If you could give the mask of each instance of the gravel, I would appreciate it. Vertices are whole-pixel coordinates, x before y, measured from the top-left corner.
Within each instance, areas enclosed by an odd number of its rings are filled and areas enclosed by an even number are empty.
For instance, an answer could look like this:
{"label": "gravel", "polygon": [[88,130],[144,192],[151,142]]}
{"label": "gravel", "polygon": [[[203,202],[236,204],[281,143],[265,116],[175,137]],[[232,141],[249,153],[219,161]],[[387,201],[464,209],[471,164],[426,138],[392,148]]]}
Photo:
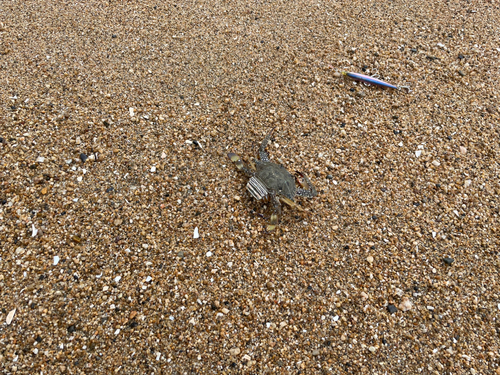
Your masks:
{"label": "gravel", "polygon": [[[7,374],[112,373],[127,374],[331,373],[480,374],[499,373],[499,193],[499,2],[392,1],[388,2],[180,2],[20,1],[5,0],[0,5],[0,372]],[[276,130],[268,148],[272,159],[292,171],[305,171],[320,194],[314,199],[296,199],[302,211],[284,206],[279,226],[271,234],[264,231],[270,217],[269,207],[252,199],[245,189],[247,180],[225,156],[235,151],[247,162],[271,127]],[[410,86],[411,92],[385,90],[349,81],[341,75],[342,70],[375,75],[391,83]]]}

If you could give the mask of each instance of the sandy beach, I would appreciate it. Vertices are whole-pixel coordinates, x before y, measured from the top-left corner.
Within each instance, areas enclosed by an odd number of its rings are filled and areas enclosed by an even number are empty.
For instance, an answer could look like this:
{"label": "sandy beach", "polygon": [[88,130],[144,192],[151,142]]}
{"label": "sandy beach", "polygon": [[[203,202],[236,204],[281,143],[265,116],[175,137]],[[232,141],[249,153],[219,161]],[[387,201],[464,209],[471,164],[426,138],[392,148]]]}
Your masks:
{"label": "sandy beach", "polygon": [[[500,1],[178,1],[0,1],[0,27],[0,374],[500,374],[500,111]],[[275,130],[267,148],[272,161],[292,172],[305,172],[319,193],[314,199],[296,197],[297,209],[284,205],[277,229],[266,232],[273,206],[254,199],[245,188],[248,180],[226,156],[234,151],[248,164],[271,128]],[[343,71],[373,76],[407,90],[385,89],[350,80]]]}

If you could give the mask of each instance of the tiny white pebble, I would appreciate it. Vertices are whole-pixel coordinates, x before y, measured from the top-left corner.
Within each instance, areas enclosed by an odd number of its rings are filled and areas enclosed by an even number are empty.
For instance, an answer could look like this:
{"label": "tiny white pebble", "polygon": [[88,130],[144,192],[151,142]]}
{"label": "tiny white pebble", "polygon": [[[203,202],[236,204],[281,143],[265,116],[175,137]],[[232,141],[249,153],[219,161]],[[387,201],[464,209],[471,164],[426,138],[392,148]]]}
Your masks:
{"label": "tiny white pebble", "polygon": [[84,177],[80,176],[78,178],[77,176],[77,181],[80,182],[81,182],[83,178]]}
{"label": "tiny white pebble", "polygon": [[194,230],[193,238],[195,239],[199,238],[199,231],[197,226]]}
{"label": "tiny white pebble", "polygon": [[168,318],[172,321],[175,319],[173,318],[175,317],[171,316]]}
{"label": "tiny white pebble", "polygon": [[117,278],[116,276],[114,280],[117,284],[121,279],[121,276],[117,276]]}
{"label": "tiny white pebble", "polygon": [[35,237],[37,235],[38,231],[35,227],[33,223],[32,226],[32,237]]}
{"label": "tiny white pebble", "polygon": [[134,108],[130,107],[132,108],[129,108],[129,113],[131,117],[134,117],[135,113],[135,112]]}
{"label": "tiny white pebble", "polygon": [[36,162],[41,163],[43,163],[45,159],[45,158],[41,156],[37,158],[36,161]]}
{"label": "tiny white pebble", "polygon": [[207,257],[211,257],[213,255],[211,251],[208,251],[206,254]]}
{"label": "tiny white pebble", "polygon": [[434,311],[434,307],[430,306],[427,306],[427,309],[432,311],[433,309]]}
{"label": "tiny white pebble", "polygon": [[164,152],[162,152],[161,157],[163,159],[165,159],[167,156],[168,155]]}
{"label": "tiny white pebble", "polygon": [[420,157],[422,152],[421,150],[417,150],[415,153],[416,158],[417,157]]}
{"label": "tiny white pebble", "polygon": [[14,316],[17,309],[18,308],[13,308],[15,309],[11,310],[7,316],[6,321],[7,325],[10,325],[12,321]]}
{"label": "tiny white pebble", "polygon": [[154,166],[152,167],[151,167],[150,171],[153,173],[157,172],[156,171],[156,167]]}
{"label": "tiny white pebble", "polygon": [[53,263],[53,265],[57,265],[60,259],[59,256],[54,256]]}
{"label": "tiny white pebble", "polygon": [[334,320],[335,322],[339,320],[339,316],[334,316],[333,318],[333,322]]}
{"label": "tiny white pebble", "polygon": [[146,281],[146,282],[150,282],[152,279],[152,277],[151,276],[147,276]]}
{"label": "tiny white pebble", "polygon": [[116,335],[118,335],[120,333],[120,329],[118,329],[113,333]]}

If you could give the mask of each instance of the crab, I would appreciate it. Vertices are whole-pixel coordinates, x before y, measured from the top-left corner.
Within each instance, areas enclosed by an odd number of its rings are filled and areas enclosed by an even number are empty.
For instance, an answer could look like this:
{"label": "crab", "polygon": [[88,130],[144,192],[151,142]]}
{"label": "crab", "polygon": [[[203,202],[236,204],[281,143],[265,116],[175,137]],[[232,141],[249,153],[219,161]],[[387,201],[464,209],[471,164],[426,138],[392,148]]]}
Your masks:
{"label": "crab", "polygon": [[[317,195],[317,191],[311,182],[305,174],[301,172],[297,172],[295,177],[281,165],[271,162],[268,154],[265,149],[274,131],[272,129],[264,139],[260,146],[258,153],[260,160],[254,159],[256,165],[252,169],[246,166],[237,154],[233,153],[226,154],[229,158],[236,166],[238,170],[244,173],[250,178],[246,186],[247,190],[255,199],[267,202],[272,202],[274,209],[266,229],[270,231],[274,230],[278,224],[279,218],[281,214],[281,205],[280,201],[292,207],[303,211],[303,209],[295,203],[294,198],[297,196],[312,198]],[[298,177],[301,177],[303,181],[299,181]],[[300,186],[296,186],[296,179]]]}

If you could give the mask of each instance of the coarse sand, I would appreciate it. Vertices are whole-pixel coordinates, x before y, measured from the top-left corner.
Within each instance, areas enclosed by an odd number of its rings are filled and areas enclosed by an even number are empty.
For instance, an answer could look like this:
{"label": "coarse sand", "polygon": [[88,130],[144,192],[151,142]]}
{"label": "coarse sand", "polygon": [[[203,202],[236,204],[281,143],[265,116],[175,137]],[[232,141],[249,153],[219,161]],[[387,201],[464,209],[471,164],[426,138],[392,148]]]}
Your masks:
{"label": "coarse sand", "polygon": [[[500,1],[375,1],[96,1],[0,0],[0,374],[500,374],[500,199],[500,142],[499,111]],[[292,171],[305,171],[319,193],[314,199],[296,198],[301,210],[284,206],[278,227],[272,232],[265,232],[272,208],[252,198],[245,188],[248,178],[238,172],[226,155],[234,151],[248,163],[271,128],[275,130],[268,148],[271,159]],[[394,85],[410,87],[411,92],[384,89],[349,80],[341,72],[354,72],[378,77]]]}

